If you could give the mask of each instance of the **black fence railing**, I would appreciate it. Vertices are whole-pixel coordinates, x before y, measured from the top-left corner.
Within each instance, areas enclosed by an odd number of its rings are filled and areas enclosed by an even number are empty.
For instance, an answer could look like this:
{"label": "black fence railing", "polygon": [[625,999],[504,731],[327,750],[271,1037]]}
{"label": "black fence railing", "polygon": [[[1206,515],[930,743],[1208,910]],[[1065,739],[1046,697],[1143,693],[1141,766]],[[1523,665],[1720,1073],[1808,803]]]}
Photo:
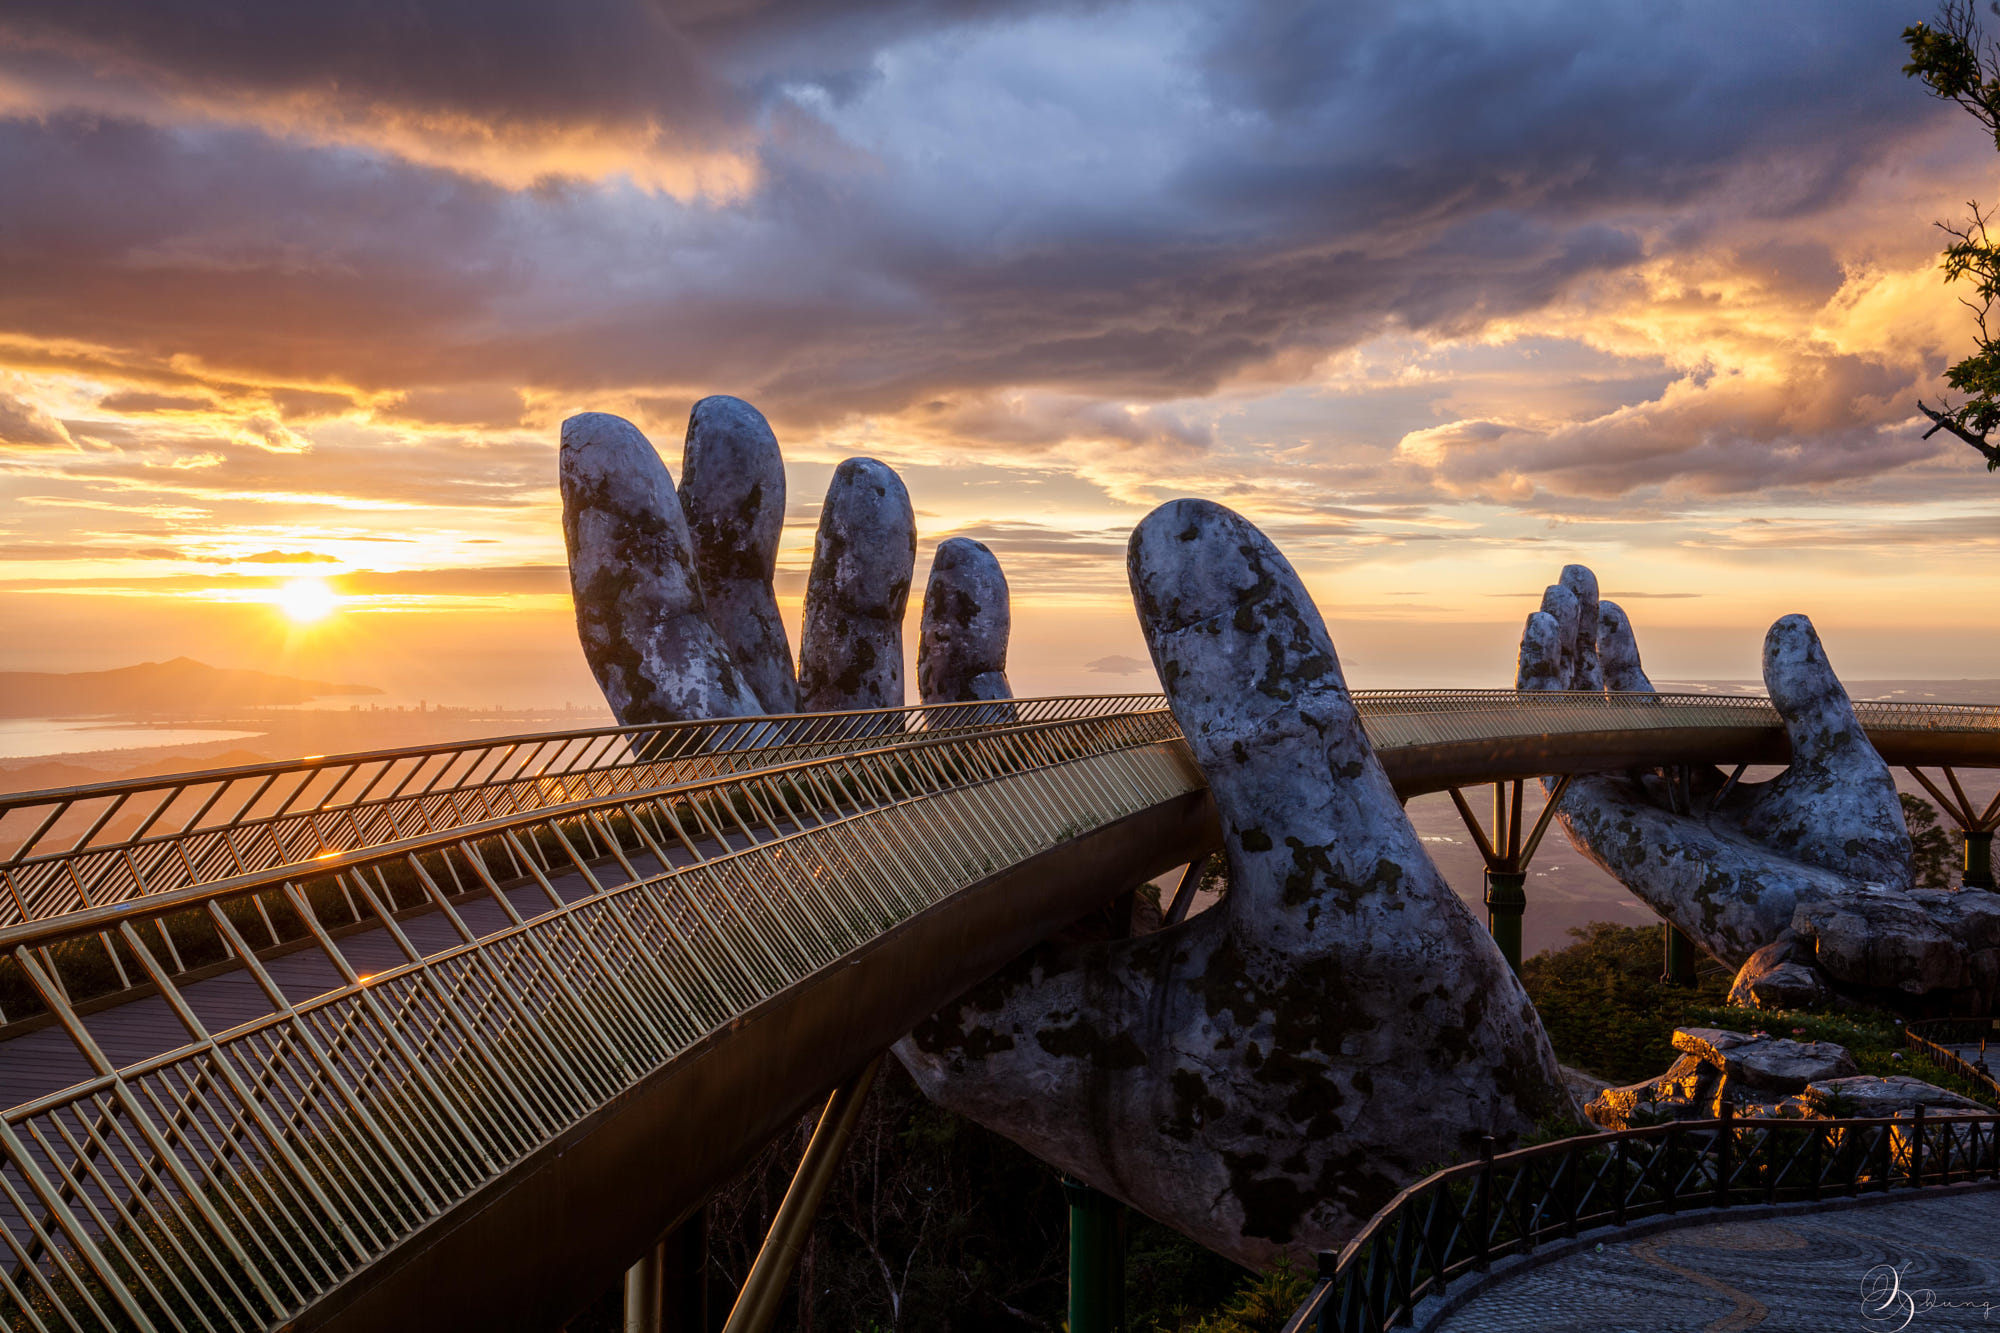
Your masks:
{"label": "black fence railing", "polygon": [[2000,1082],[1996,1080],[1987,1052],[1989,1042],[1995,1047],[1993,1059],[2000,1059],[2000,1018],[1943,1018],[1909,1023],[1904,1030],[1905,1043],[1922,1052],[1934,1063],[1957,1074],[1985,1091],[1986,1097],[2000,1104]]}
{"label": "black fence railing", "polygon": [[1483,1159],[1445,1169],[1402,1191],[1337,1254],[1321,1254],[1319,1279],[1284,1333],[1373,1333],[1410,1322],[1417,1304],[1492,1263],[1589,1230],[1692,1209],[1827,1199],[2000,1178],[2000,1114],[1927,1113],[1920,1106],[1911,1118],[1718,1120],[1680,1122],[1573,1138],[1497,1155],[1488,1147]]}

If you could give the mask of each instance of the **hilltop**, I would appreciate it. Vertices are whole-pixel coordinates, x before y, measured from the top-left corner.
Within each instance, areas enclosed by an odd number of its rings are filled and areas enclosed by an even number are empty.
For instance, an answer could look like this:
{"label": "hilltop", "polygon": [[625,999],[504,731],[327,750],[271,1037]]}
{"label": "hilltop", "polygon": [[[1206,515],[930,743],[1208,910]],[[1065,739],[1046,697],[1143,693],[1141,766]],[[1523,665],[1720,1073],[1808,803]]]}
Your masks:
{"label": "hilltop", "polygon": [[150,662],[105,671],[65,673],[0,672],[0,717],[40,717],[82,714],[179,713],[305,703],[322,697],[378,695],[384,692],[371,686],[314,681],[256,671],[216,668],[183,656],[166,662]]}

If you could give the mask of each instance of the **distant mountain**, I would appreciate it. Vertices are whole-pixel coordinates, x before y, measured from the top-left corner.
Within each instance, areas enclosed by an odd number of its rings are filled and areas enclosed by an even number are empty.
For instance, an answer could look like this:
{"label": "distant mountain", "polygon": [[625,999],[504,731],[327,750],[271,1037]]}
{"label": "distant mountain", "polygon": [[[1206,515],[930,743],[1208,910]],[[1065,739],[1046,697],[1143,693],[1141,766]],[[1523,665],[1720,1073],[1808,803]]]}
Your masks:
{"label": "distant mountain", "polygon": [[147,663],[107,671],[70,673],[0,672],[0,717],[40,717],[85,714],[177,713],[303,703],[325,696],[379,695],[384,692],[374,687],[307,680],[248,670],[218,669],[182,656],[164,663]]}

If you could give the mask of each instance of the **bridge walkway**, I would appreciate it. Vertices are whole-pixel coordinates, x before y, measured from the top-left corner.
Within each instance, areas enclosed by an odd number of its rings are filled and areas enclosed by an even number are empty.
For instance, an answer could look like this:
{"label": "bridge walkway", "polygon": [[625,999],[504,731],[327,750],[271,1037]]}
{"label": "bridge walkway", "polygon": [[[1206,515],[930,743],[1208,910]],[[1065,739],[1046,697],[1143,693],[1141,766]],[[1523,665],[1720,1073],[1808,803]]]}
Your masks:
{"label": "bridge walkway", "polygon": [[2000,1190],[1946,1198],[1909,1198],[1852,1207],[1757,1219],[1722,1219],[1604,1243],[1501,1278],[1442,1319],[1421,1324],[1434,1333],[1544,1333],[1548,1330],[1590,1329],[1606,1333],[1701,1333],[1755,1329],[1763,1333],[1822,1333],[1837,1329],[1990,1330],[2000,1319]]}

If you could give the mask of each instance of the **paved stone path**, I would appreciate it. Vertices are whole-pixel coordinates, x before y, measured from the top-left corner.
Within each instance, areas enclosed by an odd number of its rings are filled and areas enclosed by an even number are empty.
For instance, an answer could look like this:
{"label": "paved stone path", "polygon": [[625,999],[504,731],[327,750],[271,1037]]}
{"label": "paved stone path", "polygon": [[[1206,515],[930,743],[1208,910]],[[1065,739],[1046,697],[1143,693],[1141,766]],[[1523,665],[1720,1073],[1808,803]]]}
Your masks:
{"label": "paved stone path", "polygon": [[1439,1333],[1506,1333],[1585,1329],[1607,1333],[1727,1333],[1755,1329],[1763,1333],[1922,1333],[1950,1329],[2000,1330],[2000,1190],[1951,1199],[1922,1199],[1804,1216],[1697,1224],[1577,1254],[1498,1283],[1442,1322]]}

